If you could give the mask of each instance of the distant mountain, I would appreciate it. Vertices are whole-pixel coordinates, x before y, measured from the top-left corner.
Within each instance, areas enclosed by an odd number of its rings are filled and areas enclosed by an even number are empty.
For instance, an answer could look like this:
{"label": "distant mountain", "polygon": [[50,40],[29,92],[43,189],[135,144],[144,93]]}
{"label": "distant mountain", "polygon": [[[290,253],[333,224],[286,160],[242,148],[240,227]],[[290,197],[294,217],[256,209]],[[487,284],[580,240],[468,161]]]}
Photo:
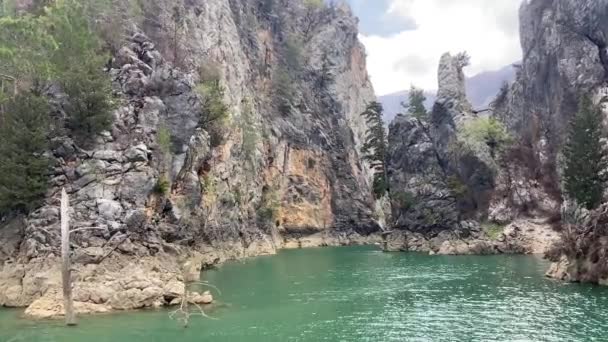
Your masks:
{"label": "distant mountain", "polygon": [[[489,71],[480,73],[467,79],[466,83],[467,95],[474,108],[478,109],[487,107],[495,97],[504,82],[512,82],[515,77],[515,69],[511,64],[495,71]],[[403,111],[401,103],[407,100],[408,95],[408,91],[406,90],[382,96],[378,98],[384,107],[384,116],[385,122],[390,123],[398,113]],[[424,91],[427,98],[425,103],[426,107],[430,109],[436,100],[435,90]]]}
{"label": "distant mountain", "polygon": [[482,108],[488,106],[498,93],[503,83],[507,82],[511,83],[515,78],[515,68],[511,64],[495,71],[483,72],[467,79],[466,86],[467,95],[474,108]]}

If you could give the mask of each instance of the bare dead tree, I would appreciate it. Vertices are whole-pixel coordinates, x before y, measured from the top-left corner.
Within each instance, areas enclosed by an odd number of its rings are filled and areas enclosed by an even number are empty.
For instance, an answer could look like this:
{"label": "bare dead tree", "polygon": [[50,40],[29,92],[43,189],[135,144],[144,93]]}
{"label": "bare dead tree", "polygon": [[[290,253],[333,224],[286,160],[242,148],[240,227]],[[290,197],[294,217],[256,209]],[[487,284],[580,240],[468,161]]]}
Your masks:
{"label": "bare dead tree", "polygon": [[215,319],[212,317],[208,316],[200,305],[194,301],[193,294],[190,290],[191,285],[199,285],[215,289],[218,293],[222,293],[216,287],[205,281],[200,281],[198,272],[193,272],[189,262],[183,262],[181,268],[183,283],[183,292],[179,306],[179,308],[169,313],[170,318],[182,323],[183,327],[186,328],[189,326],[190,318],[193,316],[201,316],[206,318]]}
{"label": "bare dead tree", "polygon": [[61,244],[62,266],[62,274],[63,294],[65,318],[66,325],[71,326],[76,325],[76,321],[74,313],[72,291],[70,256],[70,243],[69,238],[70,234],[69,227],[69,200],[65,189],[62,189],[61,202]]}
{"label": "bare dead tree", "polygon": [[98,230],[103,228],[91,227],[70,230],[69,207],[69,198],[64,187],[61,194],[60,214],[61,224],[61,246],[62,268],[62,281],[65,321],[67,326],[73,326],[77,324],[74,309],[72,290],[73,286],[71,276],[70,242],[70,235],[76,232],[88,230]]}

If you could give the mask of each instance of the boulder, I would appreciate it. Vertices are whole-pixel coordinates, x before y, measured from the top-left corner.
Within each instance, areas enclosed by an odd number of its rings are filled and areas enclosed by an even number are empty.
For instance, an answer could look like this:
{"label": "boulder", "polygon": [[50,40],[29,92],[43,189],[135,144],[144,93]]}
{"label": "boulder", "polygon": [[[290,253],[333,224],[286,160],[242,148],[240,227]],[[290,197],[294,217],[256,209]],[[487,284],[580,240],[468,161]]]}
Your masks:
{"label": "boulder", "polygon": [[191,293],[190,298],[190,302],[197,304],[211,304],[213,301],[213,297],[209,291],[205,291],[202,295],[196,292]]}
{"label": "boulder", "polygon": [[471,250],[469,246],[466,242],[459,240],[454,241],[445,241],[441,246],[437,254],[440,255],[465,255],[472,254]]}

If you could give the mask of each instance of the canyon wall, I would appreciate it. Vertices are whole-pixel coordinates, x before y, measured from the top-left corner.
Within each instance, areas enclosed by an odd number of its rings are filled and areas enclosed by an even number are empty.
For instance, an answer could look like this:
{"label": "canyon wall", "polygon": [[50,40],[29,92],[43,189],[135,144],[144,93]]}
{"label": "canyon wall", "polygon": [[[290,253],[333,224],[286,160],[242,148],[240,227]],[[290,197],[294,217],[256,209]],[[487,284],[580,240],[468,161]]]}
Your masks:
{"label": "canyon wall", "polygon": [[[79,147],[69,135],[54,137],[50,153],[55,161],[51,187],[42,207],[23,217],[5,218],[0,234],[0,306],[35,306],[38,312],[59,312],[59,198],[62,187],[68,191],[71,201],[71,223],[73,228],[96,228],[72,234],[72,243],[76,272],[75,286],[77,306],[81,311],[105,311],[113,309],[130,309],[165,304],[179,278],[179,261],[192,260],[196,269],[228,259],[271,253],[284,246],[343,244],[365,241],[380,228],[376,222],[368,172],[358,153],[367,127],[360,114],[374,95],[366,70],[364,49],[357,38],[357,20],[346,5],[317,5],[307,2],[280,0],[205,0],[171,1],[157,0],[146,3],[141,20],[132,19],[129,38],[116,48],[107,66],[118,106],[111,131],[101,133],[93,147]],[[206,96],[196,90],[207,80],[214,79],[225,89],[223,96],[230,112],[222,132],[209,132],[200,118]],[[56,88],[49,95],[56,99],[55,116],[62,116],[61,90]],[[185,24],[177,30],[172,13],[180,9]]]}

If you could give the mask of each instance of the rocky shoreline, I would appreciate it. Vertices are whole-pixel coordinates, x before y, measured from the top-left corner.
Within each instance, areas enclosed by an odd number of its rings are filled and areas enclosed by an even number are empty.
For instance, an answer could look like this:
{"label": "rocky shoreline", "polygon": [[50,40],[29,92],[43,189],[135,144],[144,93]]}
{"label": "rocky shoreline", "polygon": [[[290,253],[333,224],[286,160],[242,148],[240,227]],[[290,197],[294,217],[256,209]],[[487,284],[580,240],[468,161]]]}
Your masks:
{"label": "rocky shoreline", "polygon": [[[474,237],[458,238],[453,231],[443,232],[432,238],[408,231],[396,231],[363,236],[353,232],[346,233],[326,232],[303,236],[285,236],[276,242],[269,239],[244,246],[242,242],[229,243],[186,250],[179,246],[167,244],[157,255],[135,258],[122,254],[115,254],[96,264],[95,250],[83,249],[76,257],[81,263],[75,265],[74,293],[76,313],[81,314],[90,314],[163,307],[179,304],[183,295],[183,279],[180,271],[180,260],[186,260],[193,274],[228,261],[264,255],[272,255],[283,249],[357,245],[378,245],[386,252],[422,252],[434,255],[544,254],[558,239],[558,234],[540,220],[519,220],[503,228],[503,232],[493,239],[483,232]],[[55,256],[35,259],[26,264],[7,262],[0,270],[0,304],[7,307],[26,307],[25,316],[34,319],[57,318],[63,316],[59,258]],[[213,301],[213,295],[208,291],[203,293],[191,292],[189,301],[199,304],[210,305]]]}
{"label": "rocky shoreline", "polygon": [[559,239],[559,234],[542,220],[520,219],[504,227],[502,231],[496,236],[491,236],[485,231],[475,231],[467,237],[459,236],[457,231],[443,231],[431,237],[419,233],[407,231],[394,231],[385,235],[382,248],[386,251],[411,251],[428,253],[432,255],[483,255],[506,254],[535,254],[544,255]]}

